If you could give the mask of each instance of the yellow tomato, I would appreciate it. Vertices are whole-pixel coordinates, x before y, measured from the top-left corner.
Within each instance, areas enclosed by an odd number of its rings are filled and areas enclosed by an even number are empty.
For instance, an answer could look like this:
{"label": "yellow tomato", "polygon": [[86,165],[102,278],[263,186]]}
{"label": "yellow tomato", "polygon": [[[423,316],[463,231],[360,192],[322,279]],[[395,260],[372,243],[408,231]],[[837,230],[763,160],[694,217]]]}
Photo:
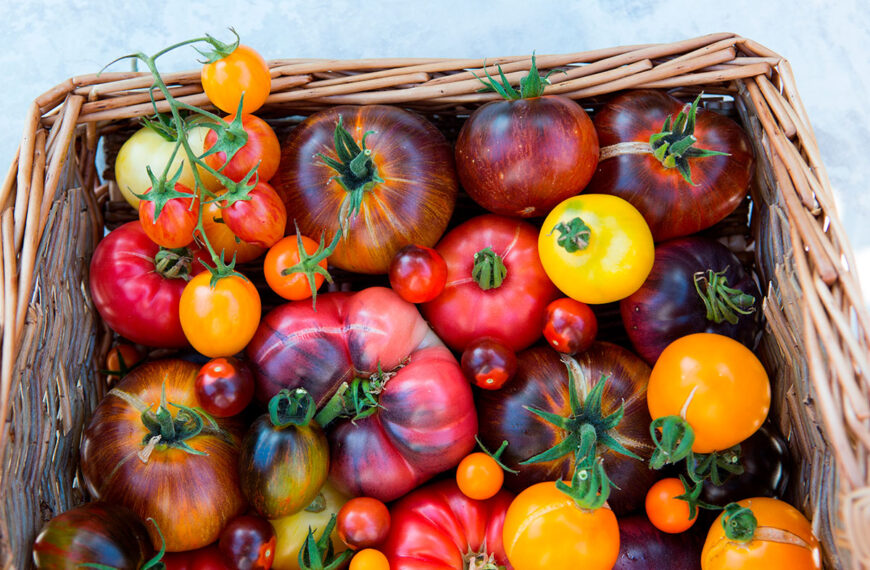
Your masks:
{"label": "yellow tomato", "polygon": [[770,408],[771,392],[768,376],[760,361],[748,348],[731,338],[712,333],[699,333],[680,338],[666,347],[654,365],[647,388],[647,401],[652,420],[667,416],[682,416],[693,429],[695,437],[692,449],[695,453],[707,453],[729,449],[754,434],[764,421]]}
{"label": "yellow tomato", "polygon": [[551,281],[566,295],[578,301],[589,304],[609,303],[623,299],[638,290],[651,271],[654,259],[654,246],[650,229],[640,213],[628,202],[615,196],[598,194],[584,194],[567,199],[554,208],[546,218],[539,235],[538,249],[542,264]]}
{"label": "yellow tomato", "polygon": [[752,498],[739,501],[739,505],[751,509],[758,523],[753,538],[747,542],[732,540],[727,537],[721,523],[724,513],[718,517],[711,527],[702,551],[702,570],[769,570],[776,569],[799,570],[817,570],[822,568],[819,542],[812,533],[811,525],[799,511],[785,502],[770,498]]}
{"label": "yellow tomato", "polygon": [[503,542],[508,559],[515,570],[544,570],[578,568],[585,570],[610,570],[616,562],[619,551],[619,531],[616,518],[612,511],[605,507],[592,511],[581,510],[570,497],[560,491],[553,482],[543,482],[532,486],[521,492],[513,501],[507,511],[503,528]]}
{"label": "yellow tomato", "polygon": [[[151,128],[143,127],[129,138],[122,146],[117,155],[115,163],[115,176],[119,189],[127,202],[137,210],[140,200],[135,194],[143,194],[152,184],[145,167],[150,166],[155,176],[159,176],[163,171],[172,154],[175,142],[166,140]],[[178,183],[191,189],[195,189],[195,178],[189,165],[183,148],[179,148],[169,172],[172,176],[180,165],[184,165]],[[202,156],[205,137],[209,130],[205,127],[195,127],[189,131],[188,141],[194,153]],[[203,184],[211,191],[216,191],[222,186],[212,175],[200,167],[199,171]]]}

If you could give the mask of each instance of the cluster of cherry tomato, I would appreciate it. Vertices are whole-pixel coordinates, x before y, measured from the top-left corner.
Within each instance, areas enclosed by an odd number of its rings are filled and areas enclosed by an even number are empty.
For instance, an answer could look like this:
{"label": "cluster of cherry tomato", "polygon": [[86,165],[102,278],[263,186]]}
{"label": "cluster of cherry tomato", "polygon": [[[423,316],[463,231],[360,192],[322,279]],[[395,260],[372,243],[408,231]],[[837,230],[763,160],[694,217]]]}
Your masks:
{"label": "cluster of cherry tomato", "polygon": [[[196,350],[198,355],[149,362],[137,346],[121,344],[108,355],[107,371],[121,379],[96,409],[82,440],[82,480],[96,502],[60,515],[48,524],[33,546],[37,567],[71,567],[84,562],[123,568],[210,568],[398,570],[416,568],[631,568],[631,560],[670,560],[673,568],[752,568],[754,564],[820,568],[819,546],[802,514],[782,501],[753,495],[781,496],[787,475],[777,438],[764,425],[772,395],[766,371],[752,352],[759,336],[758,286],[726,246],[707,238],[687,237],[724,219],[746,197],[753,160],[746,136],[734,121],[652,90],[616,96],[591,119],[575,101],[544,93],[547,82],[534,65],[518,89],[488,76],[487,85],[506,99],[481,106],[465,120],[454,148],[426,118],[393,106],[337,106],[312,114],[281,143],[268,123],[254,115],[270,94],[270,69],[254,49],[205,37],[213,50],[202,70],[202,88],[225,118],[175,102],[156,71],[155,59],[142,55],[173,110],[134,133],[118,153],[115,172],[119,188],[140,216],[102,239],[91,262],[91,295],[102,318],[117,334],[142,347]],[[390,288],[320,292],[331,268],[388,277]],[[596,305],[617,302],[633,351],[599,339]],[[688,532],[702,514],[722,507],[703,544],[670,540],[666,534]],[[260,292],[240,268],[261,272],[270,290],[288,301],[262,316]],[[460,185],[483,210],[448,230]],[[672,463],[686,474],[660,479],[657,470]]]}

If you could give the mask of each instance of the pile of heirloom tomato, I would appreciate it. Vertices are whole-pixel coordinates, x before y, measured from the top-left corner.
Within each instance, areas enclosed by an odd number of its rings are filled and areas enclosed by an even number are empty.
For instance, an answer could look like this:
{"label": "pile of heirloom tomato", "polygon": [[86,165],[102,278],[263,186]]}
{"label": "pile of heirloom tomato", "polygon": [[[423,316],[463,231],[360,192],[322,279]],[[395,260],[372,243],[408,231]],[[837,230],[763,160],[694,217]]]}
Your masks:
{"label": "pile of heirloom tomato", "polygon": [[[48,521],[32,548],[39,568],[171,568],[414,570],[681,568],[821,568],[820,546],[803,514],[782,500],[788,475],[787,447],[766,421],[772,396],[768,375],[753,351],[760,337],[760,295],[755,278],[720,240],[692,235],[723,220],[746,198],[754,161],[748,138],[734,120],[655,90],[624,92],[607,101],[592,120],[576,101],[543,93],[548,82],[535,67],[515,86],[501,72],[481,75],[482,87],[504,96],[469,113],[453,145],[427,118],[396,106],[336,106],[309,115],[281,141],[256,113],[270,92],[270,71],[257,51],[205,36],[152,55],[129,55],[148,67],[169,110],[150,118],[118,151],[114,177],[139,218],[114,229],[99,242],[90,265],[90,289],[97,312],[122,340],[111,352],[106,367],[116,379],[90,419],[81,443],[82,480],[93,501]],[[154,62],[169,49],[193,43],[205,57],[201,85],[221,117],[173,98]],[[597,306],[618,302],[626,341],[598,337]],[[386,285],[344,292],[328,273],[334,269]],[[460,186],[487,213],[470,217],[465,206],[454,211]],[[261,295],[282,298],[273,309],[261,315]]]}

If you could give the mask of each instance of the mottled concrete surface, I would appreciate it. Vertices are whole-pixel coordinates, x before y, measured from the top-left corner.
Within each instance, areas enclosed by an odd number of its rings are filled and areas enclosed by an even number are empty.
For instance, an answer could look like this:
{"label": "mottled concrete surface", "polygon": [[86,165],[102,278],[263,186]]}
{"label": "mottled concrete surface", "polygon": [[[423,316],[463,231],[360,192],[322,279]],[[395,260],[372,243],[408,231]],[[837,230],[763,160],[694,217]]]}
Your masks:
{"label": "mottled concrete surface", "polygon": [[[227,27],[234,26],[246,42],[268,57],[305,57],[444,56],[473,57],[525,53],[535,48],[539,53],[569,52],[625,44],[673,41],[717,31],[733,31],[758,41],[790,59],[801,94],[816,131],[844,221],[861,266],[865,266],[864,291],[870,290],[870,198],[863,190],[870,170],[866,154],[870,124],[867,102],[870,61],[865,50],[870,43],[870,4],[865,0],[735,0],[728,2],[615,0],[466,2],[455,0],[420,2],[409,0],[306,2],[195,0],[184,2],[97,2],[86,0],[19,2],[0,0],[0,36],[5,41],[0,53],[0,75],[6,82],[0,93],[0,121],[7,134],[0,142],[0,169],[4,172],[20,138],[26,107],[39,94],[70,76],[93,72],[119,55],[139,50],[151,53],[171,43],[206,32],[225,38]],[[182,49],[163,60],[164,71],[195,68],[195,52]]]}

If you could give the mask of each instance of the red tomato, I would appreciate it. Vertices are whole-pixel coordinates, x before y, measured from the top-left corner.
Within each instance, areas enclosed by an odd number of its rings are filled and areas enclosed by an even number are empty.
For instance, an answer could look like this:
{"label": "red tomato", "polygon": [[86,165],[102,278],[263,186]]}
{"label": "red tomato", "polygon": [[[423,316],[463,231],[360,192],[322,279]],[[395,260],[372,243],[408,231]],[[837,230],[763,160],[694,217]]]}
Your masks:
{"label": "red tomato", "polygon": [[100,316],[114,331],[133,342],[152,347],[178,348],[188,346],[179,320],[179,301],[189,277],[203,271],[205,267],[194,259],[203,258],[201,252],[179,254],[164,250],[149,239],[138,221],[127,223],[112,231],[99,242],[90,263],[89,282],[91,297]]}
{"label": "red tomato", "polygon": [[386,539],[390,528],[390,514],[385,504],[379,500],[367,497],[360,497],[349,500],[339,511],[337,519],[337,530],[342,541],[351,548],[358,549],[378,546]]}
{"label": "red tomato", "polygon": [[645,502],[645,509],[650,522],[658,529],[667,533],[681,533],[692,527],[697,519],[697,511],[694,518],[690,518],[690,507],[688,502],[677,497],[687,492],[681,480],[677,478],[665,478],[655,483],[648,491]]}
{"label": "red tomato", "polygon": [[406,301],[414,303],[421,303],[431,301],[441,293],[446,283],[447,275],[447,267],[445,261],[434,249],[416,245],[408,245],[398,251],[394,257],[389,270],[390,286]]}
{"label": "red tomato", "polygon": [[590,347],[596,338],[598,327],[597,319],[589,306],[583,303],[567,297],[553,301],[547,306],[546,315],[546,322],[543,330],[544,336],[553,348],[562,353],[573,354],[584,351]]}
{"label": "red tomato", "polygon": [[234,234],[223,220],[223,212],[218,202],[207,202],[203,207],[203,228],[210,244],[219,257],[222,253],[227,263],[235,258],[237,264],[247,263],[261,256],[265,248],[243,241]]}
{"label": "red tomato", "polygon": [[205,94],[214,105],[226,113],[236,113],[244,94],[243,113],[253,113],[263,105],[270,92],[271,80],[269,68],[262,56],[255,50],[245,45],[239,45],[233,52],[211,63],[204,65],[201,71],[201,81]]}
{"label": "red tomato", "polygon": [[500,388],[513,377],[517,368],[517,360],[516,355],[512,349],[496,339],[487,337],[471,342],[461,356],[461,365],[464,373],[469,381],[480,388],[491,390],[496,390]]}
{"label": "red tomato", "polygon": [[[172,249],[186,246],[192,242],[199,215],[199,200],[189,188],[177,183],[173,189],[177,192],[191,196],[191,198],[183,198],[179,197],[168,199],[155,220],[155,202],[147,200],[141,200],[138,209],[140,222],[145,232],[151,240],[161,246]],[[148,195],[151,191],[150,187],[144,194]]]}
{"label": "red tomato", "polygon": [[221,533],[219,541],[219,548],[224,559],[229,561],[232,567],[253,570],[269,570],[272,566],[275,555],[276,539],[275,531],[268,520],[257,516],[245,515],[234,518],[228,523]]}
{"label": "red tomato", "polygon": [[249,193],[250,199],[236,201],[232,205],[226,206],[226,202],[222,202],[222,217],[228,228],[239,238],[245,242],[267,248],[272,246],[283,237],[286,228],[287,216],[285,207],[281,199],[272,187],[264,182],[259,182]]}
{"label": "red tomato", "polygon": [[[545,273],[538,256],[538,230],[528,222],[492,215],[484,215],[470,220],[455,228],[446,235],[436,248],[448,265],[447,283],[442,293],[432,301],[422,305],[421,310],[440,338],[455,350],[462,351],[474,340],[487,336],[497,338],[516,351],[526,348],[539,338],[544,324],[545,309],[550,300],[556,297],[557,291]],[[500,263],[506,271],[502,281],[499,277]]]}
{"label": "red tomato", "polygon": [[211,415],[217,417],[228,417],[236,415],[242,412],[252,400],[254,392],[254,376],[249,367],[242,361],[233,357],[219,357],[211,360],[202,367],[197,375],[195,386],[196,395],[202,408]]}
{"label": "red tomato", "polygon": [[[258,181],[267,182],[273,177],[277,170],[280,157],[280,145],[274,130],[263,120],[253,115],[247,114],[242,116],[242,126],[248,137],[246,144],[240,148],[227,164],[226,157],[226,152],[220,151],[205,157],[206,164],[217,170],[223,168],[222,173],[235,182],[240,182],[253,168],[259,164],[256,174]],[[208,151],[214,146],[218,139],[217,133],[210,128],[204,142],[204,150]],[[236,117],[234,113],[224,118],[227,123],[232,123]]]}
{"label": "red tomato", "polygon": [[193,550],[173,553],[169,552],[165,554],[162,560],[166,566],[166,570],[235,570],[228,562],[220,551],[217,542],[208,546]]}

